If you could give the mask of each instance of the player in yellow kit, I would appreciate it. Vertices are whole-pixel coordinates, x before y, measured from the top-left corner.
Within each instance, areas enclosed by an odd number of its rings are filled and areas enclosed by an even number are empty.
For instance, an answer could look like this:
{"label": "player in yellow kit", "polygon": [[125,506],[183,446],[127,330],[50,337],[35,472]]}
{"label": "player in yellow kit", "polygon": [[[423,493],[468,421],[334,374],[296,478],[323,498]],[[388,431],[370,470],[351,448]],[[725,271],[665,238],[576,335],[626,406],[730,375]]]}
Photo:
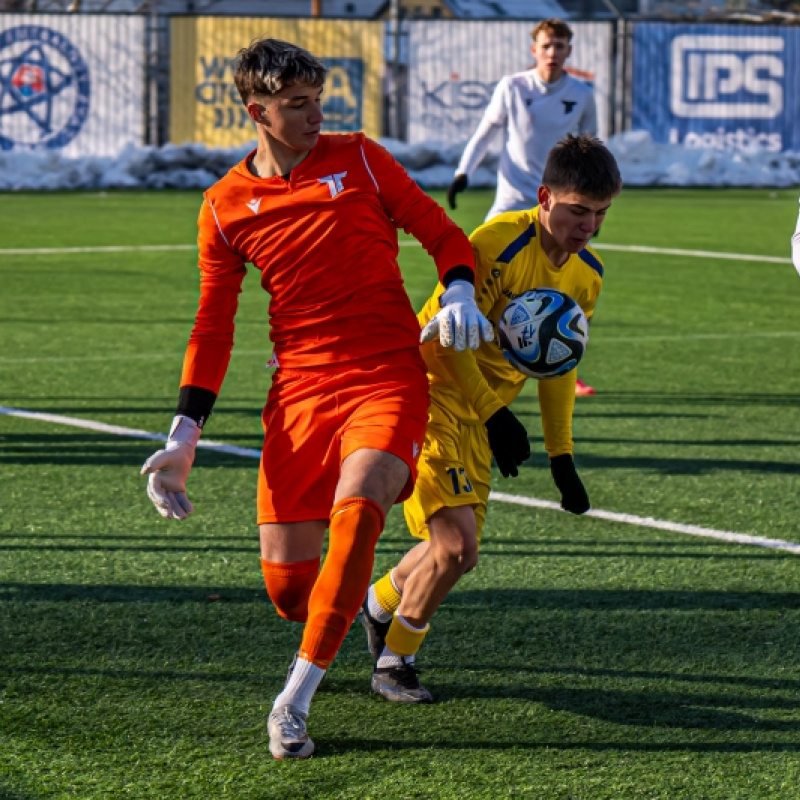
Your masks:
{"label": "player in yellow kit", "polygon": [[[476,565],[480,538],[490,493],[492,455],[504,477],[518,475],[517,467],[531,455],[527,430],[509,408],[527,378],[510,365],[495,342],[484,343],[475,351],[456,353],[431,340],[421,348],[428,370],[431,396],[427,432],[419,462],[419,474],[413,495],[404,504],[405,517],[412,535],[422,540],[403,557],[397,566],[370,587],[360,614],[375,663],[371,689],[389,700],[412,703],[433,701],[430,694],[419,682],[413,662],[434,613],[460,577]],[[535,209],[500,214],[477,229],[470,237],[476,260],[476,300],[481,311],[495,326],[510,299],[538,286],[558,289],[576,300],[590,321],[602,286],[603,264],[589,243],[622,185],[614,155],[595,137],[567,135],[548,155]],[[583,514],[591,505],[574,465],[572,431],[576,370],[561,377],[537,382],[545,447],[563,510]],[[419,315],[423,342],[438,324],[435,318],[443,288],[440,284]]]}

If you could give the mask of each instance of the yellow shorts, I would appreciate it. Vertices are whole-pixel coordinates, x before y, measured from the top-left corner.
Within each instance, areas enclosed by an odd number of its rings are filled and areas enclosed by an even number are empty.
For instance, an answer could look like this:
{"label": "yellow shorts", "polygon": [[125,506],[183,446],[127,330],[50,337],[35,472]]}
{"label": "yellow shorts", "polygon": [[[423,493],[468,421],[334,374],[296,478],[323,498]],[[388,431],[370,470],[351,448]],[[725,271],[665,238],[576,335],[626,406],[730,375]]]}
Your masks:
{"label": "yellow shorts", "polygon": [[491,456],[486,429],[482,423],[463,423],[432,399],[424,443],[418,462],[418,475],[413,494],[403,505],[404,515],[411,534],[417,538],[429,539],[427,520],[437,511],[445,507],[474,506],[479,540],[484,521],[490,492]]}

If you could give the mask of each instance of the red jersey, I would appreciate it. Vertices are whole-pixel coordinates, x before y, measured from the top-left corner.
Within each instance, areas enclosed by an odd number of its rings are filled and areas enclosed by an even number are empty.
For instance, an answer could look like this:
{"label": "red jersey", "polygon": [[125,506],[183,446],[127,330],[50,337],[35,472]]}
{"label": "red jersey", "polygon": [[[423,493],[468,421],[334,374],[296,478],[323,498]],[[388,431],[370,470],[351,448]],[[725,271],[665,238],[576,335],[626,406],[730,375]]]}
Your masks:
{"label": "red jersey", "polygon": [[252,153],[205,193],[198,221],[199,268],[201,273],[199,307],[184,361],[181,385],[194,385],[219,393],[233,346],[234,320],[247,261],[261,272],[261,285],[270,295],[271,337],[280,366],[303,368],[357,359],[419,345],[419,324],[404,287],[399,267],[397,227],[418,239],[436,263],[440,280],[455,265],[475,266],[469,239],[438,205],[417,186],[398,162],[380,145],[360,134],[323,134],[305,159],[291,171],[289,178],[256,178],[246,167]]}

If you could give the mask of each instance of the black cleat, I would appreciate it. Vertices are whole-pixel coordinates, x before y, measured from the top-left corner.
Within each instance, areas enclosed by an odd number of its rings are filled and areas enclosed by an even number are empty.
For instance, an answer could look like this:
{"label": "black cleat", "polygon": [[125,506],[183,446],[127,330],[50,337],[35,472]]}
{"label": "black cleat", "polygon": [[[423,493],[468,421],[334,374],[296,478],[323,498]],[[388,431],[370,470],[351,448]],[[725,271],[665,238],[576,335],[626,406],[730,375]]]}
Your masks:
{"label": "black cleat", "polygon": [[407,663],[404,659],[402,664],[384,668],[376,667],[373,672],[371,682],[372,691],[382,696],[390,701],[410,704],[421,703],[433,703],[433,698],[430,692],[419,683],[418,676],[419,671],[411,663]]}
{"label": "black cleat", "polygon": [[372,656],[374,663],[378,660],[384,648],[385,643],[385,639],[391,624],[391,619],[386,622],[380,622],[370,615],[366,599],[363,604],[359,615],[367,637],[368,649]]}

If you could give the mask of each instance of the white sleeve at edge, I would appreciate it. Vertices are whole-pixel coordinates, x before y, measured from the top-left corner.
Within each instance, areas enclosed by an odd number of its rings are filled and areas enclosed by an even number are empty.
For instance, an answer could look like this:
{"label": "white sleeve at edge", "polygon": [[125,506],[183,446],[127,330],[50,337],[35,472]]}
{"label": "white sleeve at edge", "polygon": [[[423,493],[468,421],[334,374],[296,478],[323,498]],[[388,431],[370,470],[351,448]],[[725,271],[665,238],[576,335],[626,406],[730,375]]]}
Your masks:
{"label": "white sleeve at edge", "polygon": [[491,99],[475,132],[465,147],[458,165],[455,171],[456,175],[462,174],[470,176],[482,161],[496,132],[505,126],[507,116],[504,101],[504,86],[506,82],[503,78],[497,85]]}
{"label": "white sleeve at edge", "polygon": [[593,137],[597,137],[598,133],[597,112],[595,97],[592,91],[584,113],[579,133],[584,134],[588,134]]}

